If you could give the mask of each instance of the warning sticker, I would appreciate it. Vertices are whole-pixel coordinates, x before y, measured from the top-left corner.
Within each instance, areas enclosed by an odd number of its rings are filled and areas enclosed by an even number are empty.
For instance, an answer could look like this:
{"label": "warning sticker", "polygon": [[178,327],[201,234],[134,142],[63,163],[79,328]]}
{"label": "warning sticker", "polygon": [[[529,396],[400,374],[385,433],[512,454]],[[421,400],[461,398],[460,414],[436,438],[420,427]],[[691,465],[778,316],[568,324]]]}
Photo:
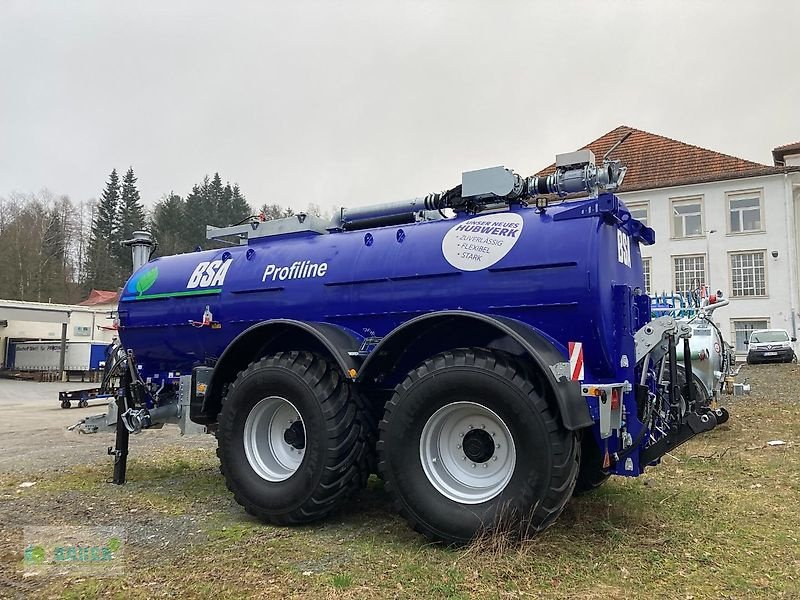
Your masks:
{"label": "warning sticker", "polygon": [[496,213],[466,220],[452,227],[445,236],[442,242],[442,251],[445,258],[455,268],[465,271],[475,271],[488,268],[498,262],[513,248],[520,236],[523,228],[523,219],[518,213]]}

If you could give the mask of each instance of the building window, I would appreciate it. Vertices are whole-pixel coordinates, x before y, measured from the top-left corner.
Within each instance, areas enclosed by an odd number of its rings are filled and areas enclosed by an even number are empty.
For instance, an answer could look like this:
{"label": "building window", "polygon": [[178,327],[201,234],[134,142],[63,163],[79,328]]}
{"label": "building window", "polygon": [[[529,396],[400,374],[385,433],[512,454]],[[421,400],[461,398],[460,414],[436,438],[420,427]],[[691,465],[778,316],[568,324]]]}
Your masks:
{"label": "building window", "polygon": [[764,250],[754,252],[743,252],[730,254],[731,276],[731,297],[766,296],[766,259]]}
{"label": "building window", "polygon": [[731,193],[727,194],[729,214],[729,233],[741,233],[763,231],[761,192],[760,190],[755,190],[751,191]]}
{"label": "building window", "polygon": [[641,202],[639,203],[632,203],[627,206],[632,218],[636,219],[642,223],[643,225],[648,226],[649,216],[649,204],[646,202]]}
{"label": "building window", "polygon": [[694,256],[681,256],[673,257],[674,275],[674,290],[681,293],[686,292],[691,292],[699,289],[706,282],[705,273],[705,255],[696,255]]}
{"label": "building window", "polygon": [[749,339],[750,335],[754,330],[765,329],[769,329],[769,322],[765,319],[758,320],[754,319],[746,320],[732,320],[732,326],[735,336],[735,349],[736,353],[747,353],[747,347],[744,342]]}
{"label": "building window", "polygon": [[702,200],[699,196],[695,198],[675,200],[671,200],[673,233],[673,238],[681,238],[703,236]]}
{"label": "building window", "polygon": [[642,258],[642,264],[644,280],[645,289],[644,290],[645,294],[650,295],[652,290],[651,279],[651,258]]}

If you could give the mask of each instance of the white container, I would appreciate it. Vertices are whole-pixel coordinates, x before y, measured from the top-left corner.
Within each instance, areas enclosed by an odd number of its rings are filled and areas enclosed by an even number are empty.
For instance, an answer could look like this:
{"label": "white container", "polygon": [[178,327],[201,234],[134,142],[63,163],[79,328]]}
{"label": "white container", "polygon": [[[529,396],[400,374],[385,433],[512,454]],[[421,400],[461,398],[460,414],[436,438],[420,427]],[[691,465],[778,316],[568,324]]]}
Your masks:
{"label": "white container", "polygon": [[[14,344],[14,356],[12,368],[25,371],[58,371],[61,345],[59,341],[49,341],[47,342],[18,342]],[[71,371],[88,371],[92,369],[92,345],[98,345],[91,342],[67,342],[66,347],[64,369]]]}

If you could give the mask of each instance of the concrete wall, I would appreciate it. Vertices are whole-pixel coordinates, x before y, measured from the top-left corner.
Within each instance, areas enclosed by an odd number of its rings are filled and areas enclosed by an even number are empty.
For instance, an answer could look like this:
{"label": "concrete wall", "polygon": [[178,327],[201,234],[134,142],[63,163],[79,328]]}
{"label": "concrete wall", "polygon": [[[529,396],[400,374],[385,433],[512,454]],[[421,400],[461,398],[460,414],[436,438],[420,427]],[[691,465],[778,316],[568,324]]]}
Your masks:
{"label": "concrete wall", "polygon": [[[712,290],[720,290],[731,299],[731,304],[715,313],[715,320],[728,341],[734,342],[732,322],[736,320],[765,319],[770,327],[787,329],[791,334],[800,328],[798,288],[798,232],[793,185],[800,184],[797,173],[786,176],[776,175],[619,194],[626,204],[646,202],[648,206],[649,225],[655,229],[657,242],[653,246],[643,247],[642,255],[651,260],[652,292],[670,291],[674,290],[673,257],[683,255],[702,255],[706,257],[706,282]],[[730,266],[730,253],[744,250],[764,250],[766,254],[766,293],[765,297],[732,298]],[[729,232],[729,214],[727,194],[758,189],[762,198],[762,232],[735,233]],[[703,208],[703,236],[679,239],[672,238],[671,199],[701,196]],[[775,250],[778,258],[771,256]]]}

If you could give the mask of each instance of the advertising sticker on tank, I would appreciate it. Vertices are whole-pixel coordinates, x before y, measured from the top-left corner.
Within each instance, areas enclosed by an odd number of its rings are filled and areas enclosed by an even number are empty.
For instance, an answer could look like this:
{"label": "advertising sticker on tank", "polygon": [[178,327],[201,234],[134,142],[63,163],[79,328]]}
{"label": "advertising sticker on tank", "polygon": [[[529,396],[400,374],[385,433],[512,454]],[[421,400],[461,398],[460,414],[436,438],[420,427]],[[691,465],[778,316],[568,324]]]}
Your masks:
{"label": "advertising sticker on tank", "polygon": [[508,212],[488,215],[472,218],[453,226],[444,237],[442,243],[442,251],[445,258],[452,266],[463,271],[476,271],[489,268],[506,256],[514,246],[521,235],[524,223],[520,214]]}

